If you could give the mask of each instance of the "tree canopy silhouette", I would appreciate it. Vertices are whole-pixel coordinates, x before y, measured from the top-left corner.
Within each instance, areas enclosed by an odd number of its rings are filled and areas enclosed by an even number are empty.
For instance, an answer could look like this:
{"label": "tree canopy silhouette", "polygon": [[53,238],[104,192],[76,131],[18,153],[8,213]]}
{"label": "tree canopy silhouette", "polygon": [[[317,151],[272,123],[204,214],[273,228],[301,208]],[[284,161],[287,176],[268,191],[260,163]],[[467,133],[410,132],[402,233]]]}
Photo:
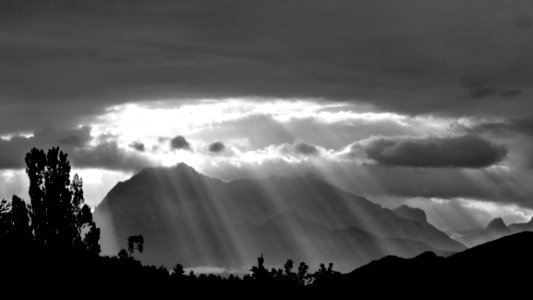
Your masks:
{"label": "tree canopy silhouette", "polygon": [[70,179],[71,166],[66,153],[60,151],[58,146],[45,151],[34,148],[25,156],[26,172],[29,178],[29,192],[31,203],[30,213],[31,219],[31,230],[36,246],[50,250],[66,252],[83,252],[98,255],[100,251],[99,239],[100,233],[93,220],[90,207],[84,203],[83,186],[82,179],[76,174]]}
{"label": "tree canopy silhouette", "polygon": [[133,255],[136,250],[140,253],[144,252],[143,251],[144,239],[142,235],[134,235],[136,236],[132,236],[128,237],[128,250],[129,256],[133,256]]}
{"label": "tree canopy silhouette", "polygon": [[13,196],[12,201],[2,200],[0,203],[0,243],[4,246],[14,247],[26,249],[33,240],[32,230],[30,224],[30,209],[26,203],[17,196]]}

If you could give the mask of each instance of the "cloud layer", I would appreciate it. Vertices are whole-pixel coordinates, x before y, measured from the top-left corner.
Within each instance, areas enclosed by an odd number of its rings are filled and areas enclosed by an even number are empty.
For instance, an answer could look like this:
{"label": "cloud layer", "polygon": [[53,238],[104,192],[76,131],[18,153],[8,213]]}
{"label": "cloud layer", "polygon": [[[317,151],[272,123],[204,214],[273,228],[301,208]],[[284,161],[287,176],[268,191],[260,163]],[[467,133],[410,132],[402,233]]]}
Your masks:
{"label": "cloud layer", "polygon": [[18,136],[11,137],[10,139],[0,139],[0,170],[5,169],[21,169],[25,168],[24,156],[34,147],[44,149],[48,149],[55,146],[58,146],[69,155],[69,159],[72,165],[76,168],[99,168],[109,170],[132,171],[136,171],[154,164],[151,159],[140,154],[135,151],[129,151],[119,146],[115,140],[106,140],[104,137],[96,138],[91,137],[89,126],[61,131],[41,131],[30,137]]}
{"label": "cloud layer", "polygon": [[407,138],[376,138],[366,142],[363,147],[369,158],[381,164],[388,166],[393,166],[447,168],[484,168],[495,164],[503,160],[507,153],[507,151],[504,147],[497,145],[475,136],[460,136],[458,137],[441,138],[435,137],[419,139]]}
{"label": "cloud layer", "polygon": [[365,104],[383,110],[413,114],[426,113],[500,115],[522,115],[532,109],[531,88],[533,42],[530,38],[533,4],[529,1],[472,0],[467,2],[458,0],[411,0],[407,3],[384,1],[342,1],[296,0],[282,2],[235,0],[214,4],[210,1],[159,1],[149,5],[141,1],[110,0],[45,2],[8,0],[2,2],[0,33],[0,109],[0,134],[34,130],[41,127],[74,126],[82,119],[100,114],[110,105],[143,100],[221,98],[229,97],[304,98],[350,101]]}

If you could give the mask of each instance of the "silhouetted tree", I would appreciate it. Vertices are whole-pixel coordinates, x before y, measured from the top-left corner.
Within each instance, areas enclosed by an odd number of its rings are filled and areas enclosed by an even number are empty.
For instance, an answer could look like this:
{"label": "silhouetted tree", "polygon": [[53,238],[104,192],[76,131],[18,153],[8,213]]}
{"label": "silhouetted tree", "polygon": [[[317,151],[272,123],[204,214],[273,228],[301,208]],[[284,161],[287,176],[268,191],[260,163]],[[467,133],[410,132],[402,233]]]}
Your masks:
{"label": "silhouetted tree", "polygon": [[89,253],[96,255],[101,251],[98,242],[100,233],[93,220],[91,210],[84,202],[84,198],[81,180],[76,174],[71,183],[70,176],[71,167],[66,154],[55,147],[46,152],[34,148],[25,156],[26,166],[26,172],[29,178],[30,185],[29,192],[32,207],[31,220],[34,237],[39,246],[51,249],[66,251],[77,251],[84,250]]}
{"label": "silhouetted tree", "polygon": [[269,277],[269,273],[267,269],[265,268],[264,263],[264,258],[262,253],[258,258],[258,262],[257,266],[253,266],[250,271],[252,272],[252,277],[256,280],[263,281],[268,279]]}
{"label": "silhouetted tree", "polygon": [[313,283],[317,284],[325,284],[334,280],[340,273],[336,271],[333,270],[333,263],[329,263],[328,268],[322,263],[321,263],[318,270],[312,275],[313,279],[314,279]]}
{"label": "silhouetted tree", "polygon": [[280,280],[284,278],[284,274],[282,269],[280,269],[272,268],[270,272],[270,276],[271,278]]}
{"label": "silhouetted tree", "polygon": [[307,283],[309,266],[304,262],[301,262],[298,268],[297,280],[301,285],[305,285]]}
{"label": "silhouetted tree", "polygon": [[178,263],[178,265],[177,263],[173,269],[172,277],[173,276],[175,278],[183,278],[185,273],[185,271],[182,265]]}
{"label": "silhouetted tree", "polygon": [[286,280],[291,281],[295,281],[297,278],[297,274],[293,272],[294,264],[292,260],[290,259],[288,259],[285,264],[284,267],[284,275]]}
{"label": "silhouetted tree", "polygon": [[14,195],[11,201],[3,200],[0,203],[0,243],[4,247],[9,247],[13,250],[27,249],[33,240],[32,230],[30,226],[30,210],[27,204],[23,200]]}
{"label": "silhouetted tree", "polygon": [[142,235],[134,235],[136,236],[132,236],[128,237],[128,250],[129,256],[133,256],[133,255],[136,249],[139,253],[143,253],[143,249],[144,239]]}
{"label": "silhouetted tree", "polygon": [[290,259],[288,259],[285,264],[284,267],[284,271],[286,276],[291,274],[292,273],[293,265],[293,261]]}
{"label": "silhouetted tree", "polygon": [[128,253],[125,249],[121,249],[118,253],[118,258],[122,260],[129,259],[130,257],[130,255]]}

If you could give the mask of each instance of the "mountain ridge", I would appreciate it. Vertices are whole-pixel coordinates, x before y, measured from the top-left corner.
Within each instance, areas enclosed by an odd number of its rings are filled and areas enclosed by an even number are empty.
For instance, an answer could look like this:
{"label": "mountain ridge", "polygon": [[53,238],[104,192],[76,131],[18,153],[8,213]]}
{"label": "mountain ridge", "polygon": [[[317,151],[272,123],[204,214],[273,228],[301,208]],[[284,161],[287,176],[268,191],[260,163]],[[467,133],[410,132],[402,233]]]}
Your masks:
{"label": "mountain ridge", "polygon": [[[145,263],[172,265],[179,262],[194,266],[201,265],[244,266],[253,263],[258,254],[263,253],[271,257],[274,263],[282,262],[288,258],[305,259],[313,263],[323,262],[331,258],[347,269],[383,255],[393,253],[408,257],[429,250],[445,253],[463,250],[464,246],[454,241],[425,221],[402,218],[393,212],[365,199],[342,190],[314,176],[301,178],[273,177],[257,180],[245,179],[226,182],[203,175],[184,163],[170,168],[160,167],[145,169],[111,189],[95,211],[95,219],[103,229],[104,252],[111,253],[119,249],[129,235],[142,234],[145,238],[145,251],[140,257]],[[337,230],[354,227],[365,233],[343,234]],[[317,224],[326,230],[307,230],[311,223]],[[274,217],[291,211],[291,217],[284,220]],[[275,223],[264,226],[268,220]]]}
{"label": "mountain ridge", "polygon": [[533,231],[533,217],[528,222],[522,223],[514,223],[507,225],[500,216],[490,221],[485,228],[472,230],[461,231],[457,233],[457,237],[455,239],[470,247],[472,247],[498,239],[505,236],[522,232]]}
{"label": "mountain ridge", "polygon": [[[493,296],[501,294],[506,296],[523,293],[524,289],[530,283],[530,271],[533,266],[533,232],[521,232],[494,240],[446,257],[442,257],[430,252],[426,252],[409,259],[392,256],[388,256],[371,262],[344,275],[337,282],[330,282],[328,288],[332,290],[347,292],[357,285],[359,293],[377,296],[403,296],[413,298],[425,298],[438,292],[439,297],[458,295],[456,294],[478,296],[482,295]],[[411,289],[405,288],[416,284],[416,288]],[[486,286],[494,287],[486,290]]]}

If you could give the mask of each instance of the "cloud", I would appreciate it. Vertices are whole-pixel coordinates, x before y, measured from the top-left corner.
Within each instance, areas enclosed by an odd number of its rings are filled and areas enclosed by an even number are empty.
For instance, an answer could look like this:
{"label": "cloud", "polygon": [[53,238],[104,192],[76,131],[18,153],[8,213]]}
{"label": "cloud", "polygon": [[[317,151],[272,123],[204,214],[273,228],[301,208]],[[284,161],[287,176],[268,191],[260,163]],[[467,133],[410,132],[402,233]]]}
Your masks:
{"label": "cloud", "polygon": [[135,152],[129,152],[119,147],[116,142],[103,142],[95,146],[77,149],[69,153],[69,157],[73,166],[79,168],[99,168],[109,170],[133,171],[137,171],[150,166],[154,163],[147,158]]}
{"label": "cloud", "polygon": [[313,156],[318,154],[319,153],[317,147],[313,145],[303,142],[301,142],[294,145],[294,151],[297,153],[308,156]]}
{"label": "cloud", "polygon": [[[409,5],[399,2],[391,3],[381,0],[371,3],[345,0],[337,1],[298,0],[287,2],[234,0],[214,5],[207,1],[159,1],[149,6],[139,1],[108,0],[88,3],[77,1],[67,4],[44,4],[37,1],[4,1],[0,17],[0,104],[0,134],[33,130],[46,127],[69,127],[100,114],[108,107],[120,103],[166,99],[195,99],[236,97],[251,98],[305,98],[359,102],[380,110],[416,114],[440,113],[452,115],[521,115],[533,108],[533,104],[529,99],[533,69],[529,62],[533,41],[524,35],[531,31],[531,15],[523,13],[533,9],[533,4],[526,1],[507,3],[497,0],[475,0],[466,2],[457,0],[409,1]],[[489,88],[472,94],[481,96],[492,90],[497,91],[489,97],[465,100],[465,89],[459,78],[485,73],[488,80],[474,88]]]}
{"label": "cloud", "polygon": [[407,138],[374,138],[363,143],[362,148],[367,154],[369,158],[385,166],[395,166],[431,168],[484,168],[495,164],[503,160],[507,153],[507,149],[475,136],[461,136],[457,137],[449,137],[445,138],[433,137],[421,139]]}
{"label": "cloud", "polygon": [[517,134],[527,136],[533,136],[533,117],[526,117],[524,118],[514,118],[506,119],[498,121],[487,121],[478,123],[471,127],[464,129],[467,131],[484,134],[489,134],[503,136],[511,134]]}
{"label": "cloud", "polygon": [[0,169],[16,169],[25,167],[24,157],[33,147],[45,149],[48,149],[54,146],[59,146],[65,149],[73,149],[86,146],[92,139],[90,127],[84,126],[85,127],[40,130],[29,136],[16,135],[7,139],[0,139]]}
{"label": "cloud", "polygon": [[217,153],[221,152],[225,150],[225,146],[222,142],[218,141],[209,145],[208,148],[209,152],[216,153]]}
{"label": "cloud", "polygon": [[76,147],[82,147],[89,143],[92,139],[91,132],[91,127],[87,126],[82,127],[77,129],[72,130],[68,130],[54,134],[61,136],[57,142],[61,145]]}
{"label": "cloud", "polygon": [[516,89],[506,89],[508,90],[503,90],[500,92],[500,96],[503,98],[509,98],[521,96],[523,93],[524,95],[524,91]]}
{"label": "cloud", "polygon": [[0,139],[0,169],[16,169],[25,167],[25,162],[24,160],[25,154],[31,150],[31,144],[32,138],[20,137],[17,136],[12,138],[9,140]]}
{"label": "cloud", "polygon": [[145,147],[144,143],[138,142],[134,142],[129,145],[129,146],[134,149],[140,152],[144,152],[145,151]]}
{"label": "cloud", "polygon": [[188,141],[182,136],[176,136],[170,140],[170,145],[171,149],[176,150],[191,150],[191,147]]}
{"label": "cloud", "polygon": [[[105,137],[101,137],[94,139],[90,136],[90,129],[86,127],[71,129],[41,131],[30,137],[19,136],[15,136],[9,139],[0,139],[0,170],[11,169],[20,169],[25,168],[25,155],[34,147],[46,150],[54,146],[58,146],[69,155],[70,163],[77,168],[98,168],[110,170],[135,171],[153,164],[151,160],[140,154],[135,152],[131,152],[118,146],[116,141]],[[95,142],[94,146],[89,142]]]}
{"label": "cloud", "polygon": [[315,145],[304,142],[297,142],[292,144],[286,143],[276,146],[271,146],[266,149],[270,149],[271,154],[273,159],[278,159],[282,157],[304,158],[309,157],[320,157],[322,152],[326,152],[326,149],[319,147]]}

